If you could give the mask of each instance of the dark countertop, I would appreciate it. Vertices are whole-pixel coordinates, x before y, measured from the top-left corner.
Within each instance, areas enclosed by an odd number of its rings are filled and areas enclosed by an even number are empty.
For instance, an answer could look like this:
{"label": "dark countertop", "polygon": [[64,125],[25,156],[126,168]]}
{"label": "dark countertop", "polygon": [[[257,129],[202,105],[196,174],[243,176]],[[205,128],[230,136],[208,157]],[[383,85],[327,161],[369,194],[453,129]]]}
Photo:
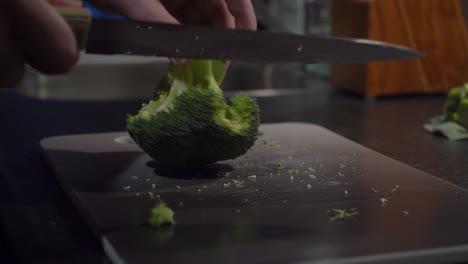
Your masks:
{"label": "dark countertop", "polygon": [[[41,101],[26,97],[12,91],[0,92],[0,118],[2,125],[0,133],[0,252],[4,263],[18,262],[25,263],[109,263],[100,248],[99,244],[73,207],[71,202],[59,187],[42,160],[38,142],[45,137],[68,134],[120,131],[125,129],[125,116],[138,110],[143,100],[133,101],[82,102],[64,101]],[[389,98],[372,101],[353,96],[341,94],[324,87],[305,91],[296,90],[282,96],[259,97],[263,123],[297,121],[319,124],[365,146],[443,179],[464,187],[468,187],[468,164],[465,159],[468,152],[468,141],[451,142],[443,138],[426,133],[422,127],[423,123],[433,116],[439,113],[444,100],[444,96],[422,96]]]}

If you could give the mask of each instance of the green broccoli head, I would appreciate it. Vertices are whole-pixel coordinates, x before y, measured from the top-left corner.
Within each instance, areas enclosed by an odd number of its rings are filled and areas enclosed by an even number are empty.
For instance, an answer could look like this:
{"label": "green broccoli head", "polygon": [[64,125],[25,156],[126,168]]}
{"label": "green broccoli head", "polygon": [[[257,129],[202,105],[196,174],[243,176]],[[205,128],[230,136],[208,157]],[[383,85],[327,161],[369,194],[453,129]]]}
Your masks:
{"label": "green broccoli head", "polygon": [[162,163],[179,166],[198,166],[235,158],[245,153],[255,142],[258,136],[259,116],[259,108],[256,101],[243,93],[238,94],[230,100],[230,105],[226,101],[218,83],[224,76],[224,61],[194,60],[189,63],[181,65],[171,64],[167,75],[160,83],[157,89],[153,100],[143,106],[137,115],[127,117],[127,128],[130,135],[140,147],[154,159]]}
{"label": "green broccoli head", "polygon": [[461,92],[461,88],[460,87],[456,87],[456,88],[451,89],[448,94],[447,98],[444,105],[444,114],[448,114],[455,113],[457,110],[461,100],[460,96]]}
{"label": "green broccoli head", "polygon": [[461,102],[457,112],[458,114],[458,122],[463,126],[466,128],[468,128],[468,97],[467,99],[463,99]]}
{"label": "green broccoli head", "polygon": [[451,89],[447,97],[444,107],[445,120],[450,121],[454,121],[459,123],[465,127],[468,127],[468,82],[462,86]]}

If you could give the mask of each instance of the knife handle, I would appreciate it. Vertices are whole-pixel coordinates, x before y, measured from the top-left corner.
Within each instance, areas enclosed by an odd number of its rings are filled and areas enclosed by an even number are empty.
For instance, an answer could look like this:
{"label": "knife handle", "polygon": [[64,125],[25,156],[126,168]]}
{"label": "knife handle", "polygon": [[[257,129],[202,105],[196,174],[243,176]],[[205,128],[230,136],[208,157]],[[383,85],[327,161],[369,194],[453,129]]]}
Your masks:
{"label": "knife handle", "polygon": [[66,21],[70,26],[76,38],[79,49],[83,49],[86,45],[87,37],[88,33],[91,23],[92,18],[91,13],[88,9],[82,8],[75,8],[69,7],[55,6],[56,10],[64,17]]}

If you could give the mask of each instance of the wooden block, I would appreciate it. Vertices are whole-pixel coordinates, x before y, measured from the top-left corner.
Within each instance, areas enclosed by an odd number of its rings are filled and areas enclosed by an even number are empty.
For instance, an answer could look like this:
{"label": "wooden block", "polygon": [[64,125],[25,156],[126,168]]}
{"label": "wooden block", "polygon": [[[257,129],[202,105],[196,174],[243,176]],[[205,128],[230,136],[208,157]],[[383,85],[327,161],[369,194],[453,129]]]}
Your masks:
{"label": "wooden block", "polygon": [[335,0],[333,11],[333,35],[338,36],[365,38],[389,42],[414,48],[426,52],[427,58],[393,62],[374,63],[353,65],[333,65],[331,78],[334,85],[338,88],[369,96],[383,96],[390,95],[436,93],[446,92],[452,87],[468,81],[468,38],[459,0]]}

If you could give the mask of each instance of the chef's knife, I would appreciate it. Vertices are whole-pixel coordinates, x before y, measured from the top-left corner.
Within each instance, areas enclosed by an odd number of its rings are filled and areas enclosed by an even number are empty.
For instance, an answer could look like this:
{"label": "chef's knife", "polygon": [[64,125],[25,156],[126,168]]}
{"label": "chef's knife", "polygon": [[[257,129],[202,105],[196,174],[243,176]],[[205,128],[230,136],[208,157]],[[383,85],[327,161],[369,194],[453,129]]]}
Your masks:
{"label": "chef's knife", "polygon": [[370,40],[296,35],[298,34],[248,31],[186,25],[177,25],[123,20],[91,18],[90,12],[85,9],[65,8],[58,8],[59,12],[63,15],[74,30],[86,53],[99,54],[122,54],[179,58],[206,59],[219,59],[266,62],[336,63],[357,63],[417,58],[424,55],[420,52],[406,47]]}

